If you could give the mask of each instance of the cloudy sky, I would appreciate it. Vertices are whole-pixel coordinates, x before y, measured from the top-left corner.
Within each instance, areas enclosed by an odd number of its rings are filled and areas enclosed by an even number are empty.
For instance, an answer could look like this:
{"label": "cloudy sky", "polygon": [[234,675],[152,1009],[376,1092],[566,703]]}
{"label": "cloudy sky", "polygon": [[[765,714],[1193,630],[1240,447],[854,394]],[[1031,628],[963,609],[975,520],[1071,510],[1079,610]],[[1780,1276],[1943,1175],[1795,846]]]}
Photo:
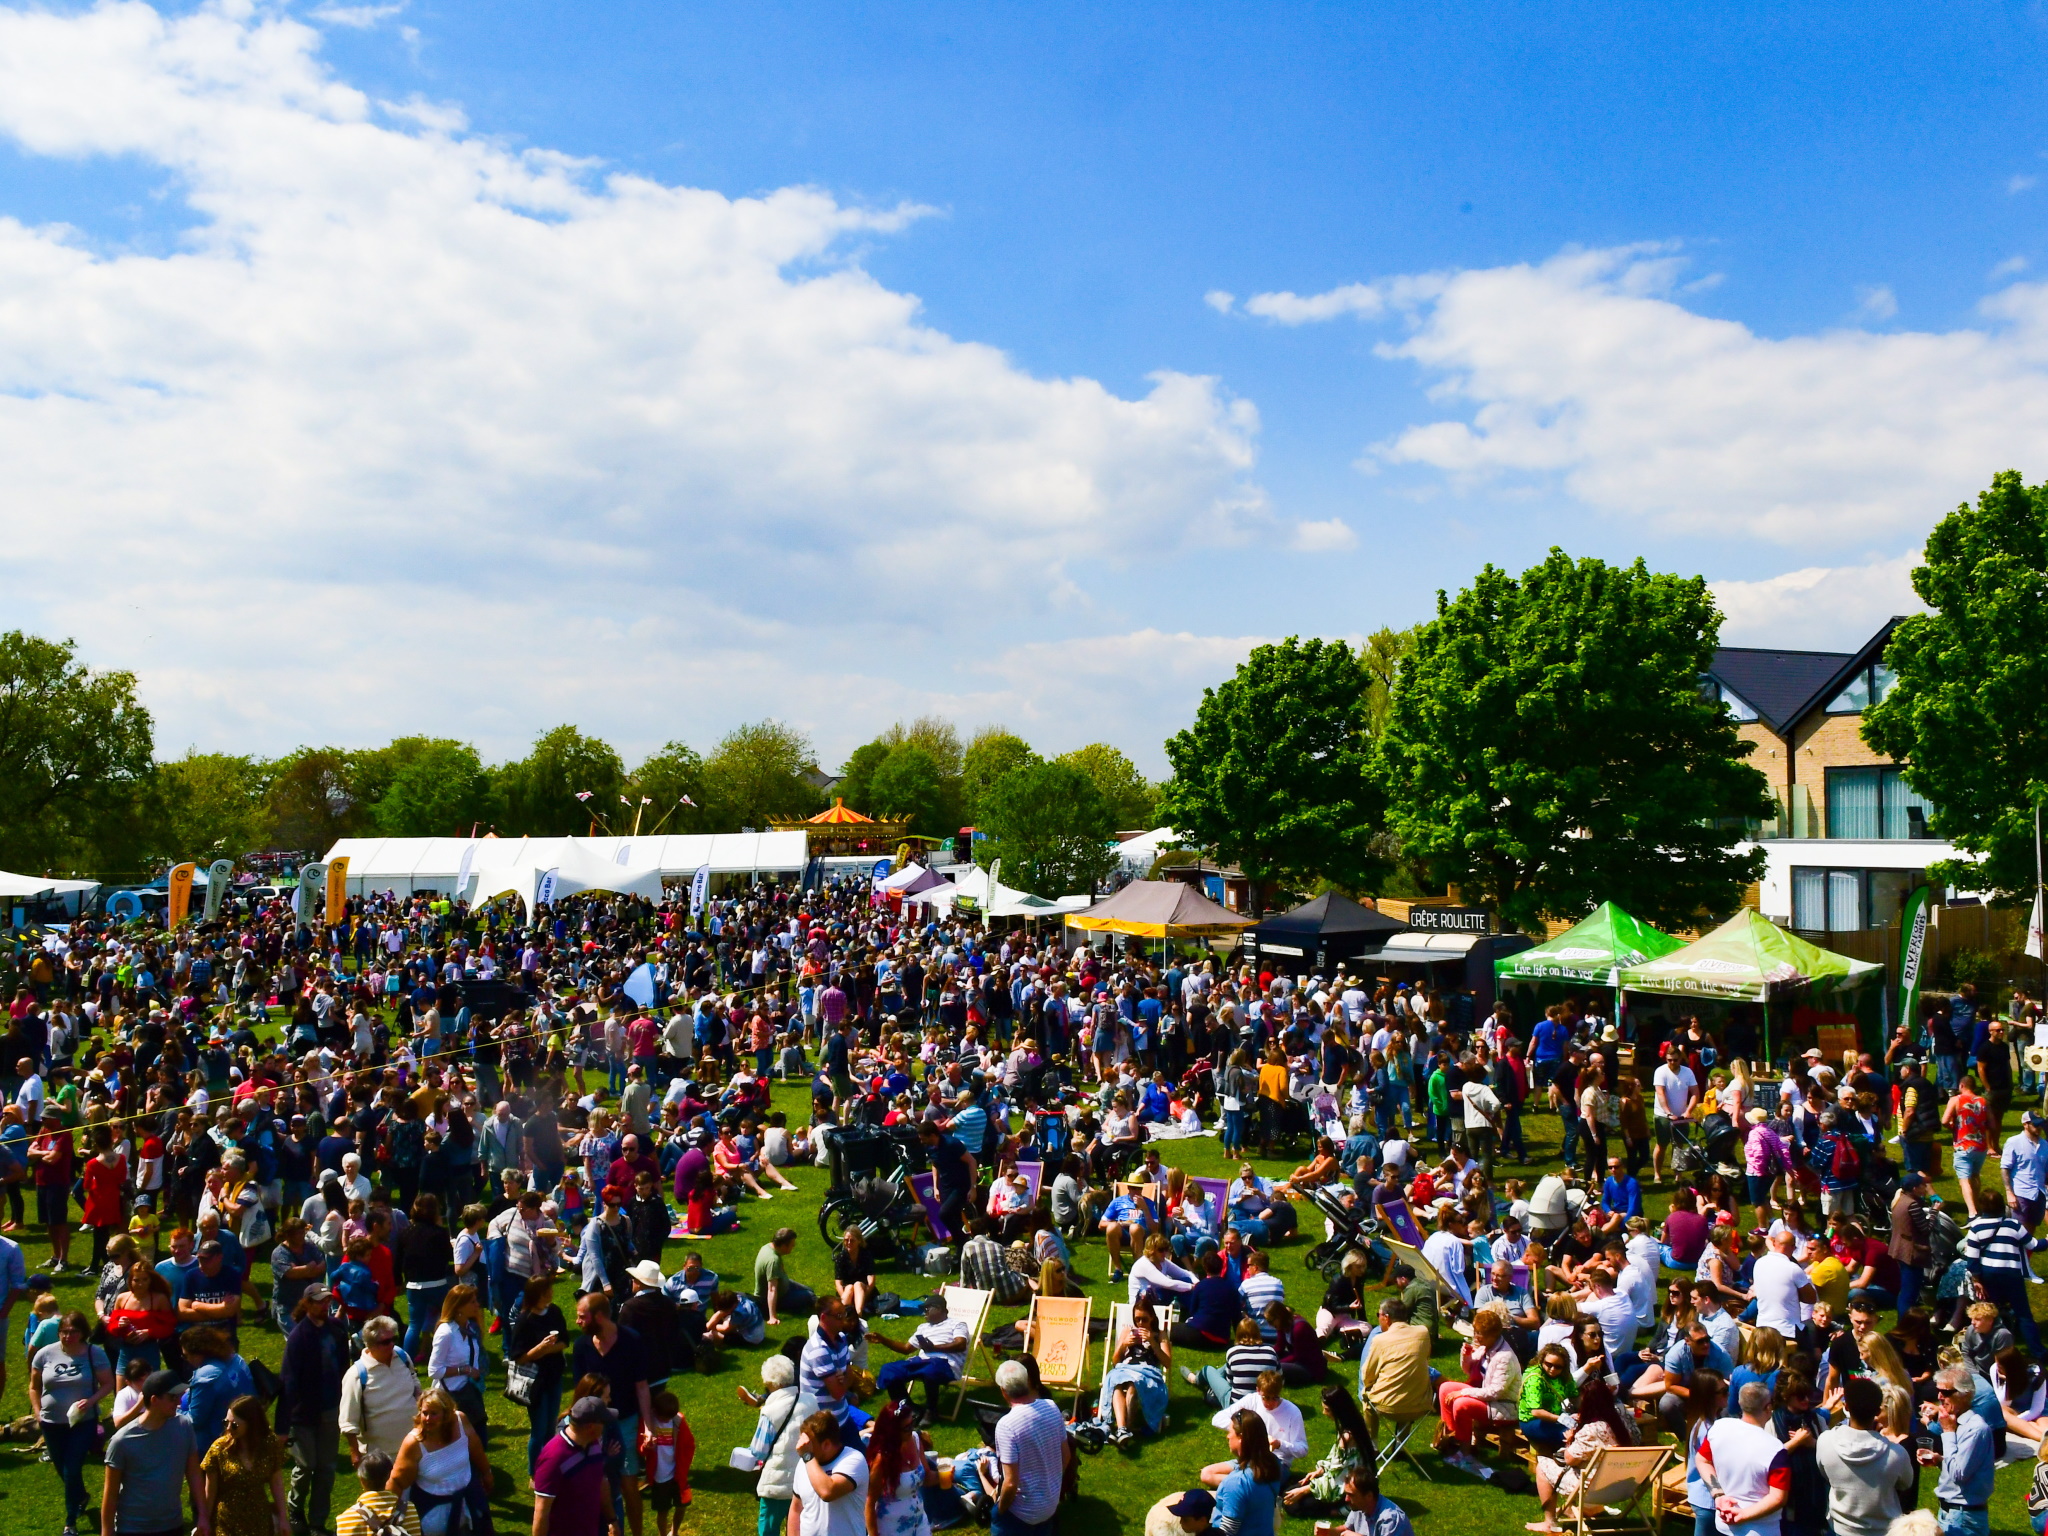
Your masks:
{"label": "cloudy sky", "polygon": [[1635,6],[1080,6],[212,2],[0,8],[0,564],[9,624],[77,637],[88,660],[138,671],[166,753],[452,733],[505,757],[565,719],[637,752],[772,714],[810,730],[828,764],[894,718],[932,711],[1011,726],[1048,750],[1108,738],[1158,773],[1161,741],[1258,638],[1408,624],[1486,560],[1520,569],[1550,546],[1709,576],[1739,642],[1845,646],[1912,601],[1905,576],[1931,522],[2007,466],[2048,476],[2047,122],[2039,7],[1709,6],[1646,21]]}

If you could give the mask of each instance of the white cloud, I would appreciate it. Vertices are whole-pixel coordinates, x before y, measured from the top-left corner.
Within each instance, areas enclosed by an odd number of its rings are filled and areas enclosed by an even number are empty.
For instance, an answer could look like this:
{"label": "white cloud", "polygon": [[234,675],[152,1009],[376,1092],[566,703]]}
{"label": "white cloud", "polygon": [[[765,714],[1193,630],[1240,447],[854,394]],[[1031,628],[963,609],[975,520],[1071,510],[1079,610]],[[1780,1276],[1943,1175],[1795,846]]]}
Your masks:
{"label": "white cloud", "polygon": [[331,25],[357,29],[371,28],[386,18],[402,13],[406,7],[404,3],[347,5],[329,3],[318,5],[308,12],[313,19]]}
{"label": "white cloud", "polygon": [[2031,174],[2015,174],[2008,179],[2006,189],[2009,195],[2016,195],[2029,190],[2039,184],[2039,177]]}
{"label": "white cloud", "polygon": [[2028,268],[2028,260],[2024,256],[2014,255],[1996,264],[1987,275],[1987,281],[1998,282],[2005,278],[2019,274]]}
{"label": "white cloud", "polygon": [[1922,606],[1910,583],[1911,572],[1922,560],[1917,550],[1899,556],[1874,558],[1858,565],[1808,567],[1766,579],[1713,581],[1709,584],[1724,615],[1722,641],[1734,645],[1766,645],[1810,649],[1850,649],[1864,641],[1892,616],[1920,611]]}
{"label": "white cloud", "polygon": [[1204,296],[1204,302],[1217,313],[1225,315],[1230,314],[1235,303],[1235,296],[1228,291],[1216,289],[1207,292]]}
{"label": "white cloud", "polygon": [[801,186],[746,199],[664,185],[469,134],[454,107],[375,104],[320,63],[318,31],[246,0],[220,0],[175,19],[131,2],[71,14],[0,9],[0,135],[33,156],[131,156],[165,171],[199,225],[170,256],[100,251],[74,231],[0,218],[0,484],[13,511],[0,561],[16,605],[10,622],[81,636],[96,662],[138,667],[170,748],[188,741],[267,751],[305,739],[372,740],[404,728],[452,731],[504,752],[559,718],[575,719],[635,748],[776,712],[832,734],[885,722],[896,673],[954,665],[961,626],[1011,640],[1060,606],[1088,622],[1091,580],[1113,585],[1131,562],[1247,536],[1328,549],[1326,525],[1278,526],[1252,476],[1258,416],[1208,379],[1162,370],[1140,398],[1121,398],[1089,378],[1034,378],[993,348],[943,335],[850,259],[846,243],[903,229],[921,210],[856,208]]}
{"label": "white cloud", "polygon": [[1857,302],[1855,313],[1858,319],[1880,321],[1889,320],[1897,315],[1898,305],[1894,291],[1887,285],[1867,285],[1856,288]]}
{"label": "white cloud", "polygon": [[1248,312],[1289,326],[1335,318],[1347,314],[1370,318],[1384,314],[1388,296],[1378,284],[1352,284],[1305,298],[1290,292],[1257,294],[1244,305]]}
{"label": "white cloud", "polygon": [[1355,533],[1342,519],[1333,518],[1321,521],[1304,521],[1295,526],[1290,547],[1300,552],[1317,553],[1341,551],[1356,547],[1358,541]]}
{"label": "white cloud", "polygon": [[1277,317],[1375,313],[1358,295],[1368,290],[1406,329],[1381,355],[1412,361],[1429,377],[1432,399],[1459,412],[1400,432],[1372,450],[1381,463],[1430,467],[1465,485],[1512,479],[1554,484],[1598,512],[1647,519],[1673,533],[1757,536],[1834,548],[1844,539],[1897,547],[2010,466],[2040,472],[2040,444],[2048,438],[2048,286],[2014,283],[1985,300],[1980,326],[1944,332],[1871,333],[1852,329],[1775,339],[1689,310],[1673,298],[1684,266],[1666,247],[1565,252],[1543,263],[1400,278],[1304,299],[1289,295],[1254,296],[1245,308]]}

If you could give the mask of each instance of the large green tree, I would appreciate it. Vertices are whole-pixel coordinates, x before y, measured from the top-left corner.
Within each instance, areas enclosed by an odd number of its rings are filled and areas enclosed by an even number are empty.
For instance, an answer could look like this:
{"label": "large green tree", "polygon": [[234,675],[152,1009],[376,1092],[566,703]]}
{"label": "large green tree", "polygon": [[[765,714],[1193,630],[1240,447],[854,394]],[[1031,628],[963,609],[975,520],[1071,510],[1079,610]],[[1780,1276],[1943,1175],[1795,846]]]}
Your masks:
{"label": "large green tree", "polygon": [[729,831],[748,826],[764,830],[771,819],[808,816],[821,808],[821,795],[803,776],[816,762],[809,739],[795,728],[772,719],[738,727],[725,737],[704,765],[713,829]]}
{"label": "large green tree", "polygon": [[1102,795],[1121,829],[1149,830],[1154,826],[1159,796],[1134,763],[1119,749],[1104,743],[1093,743],[1057,757],[1056,761],[1077,769],[1086,775]]}
{"label": "large green tree", "polygon": [[74,645],[11,631],[0,636],[0,865],[29,875],[94,869],[114,841],[126,842],[153,777],[151,717],[136,698],[134,675],[124,671],[94,671],[77,660]]}
{"label": "large green tree", "polygon": [[1936,866],[1937,879],[2015,895],[2035,884],[2034,810],[2048,800],[2048,485],[2027,487],[2018,471],[2000,472],[1974,505],[1963,504],[1934,527],[1911,581],[1930,612],[1905,617],[1893,634],[1885,657],[1896,681],[1863,719],[1863,735],[1872,746],[1904,764],[1907,783],[1934,803],[1933,830],[1981,860]]}
{"label": "large green tree", "polygon": [[222,856],[233,858],[270,847],[273,822],[268,801],[271,767],[257,758],[192,750],[180,758],[159,765],[157,774],[158,810],[151,827],[152,853],[169,863],[189,858],[203,862]]}
{"label": "large green tree", "polygon": [[494,778],[505,802],[506,825],[501,830],[512,835],[555,836],[588,834],[595,817],[616,824],[625,774],[620,756],[608,744],[565,724],[540,735],[528,757],[499,769]]}
{"label": "large green tree", "polygon": [[388,836],[466,836],[495,822],[498,809],[493,781],[472,745],[450,739],[402,738],[388,750],[395,765],[389,781],[369,809],[377,829]]}
{"label": "large green tree", "polygon": [[1015,768],[1038,759],[1027,742],[1000,726],[989,726],[977,733],[963,754],[962,781],[962,813],[969,821],[979,823],[984,795],[1002,778]]}
{"label": "large green tree", "polygon": [[1086,773],[1064,764],[1035,761],[1019,766],[996,783],[982,799],[982,827],[989,839],[977,845],[976,857],[983,865],[1001,859],[1003,883],[1046,897],[1088,892],[1115,866],[1116,817]]}
{"label": "large green tree", "polygon": [[892,749],[873,776],[870,798],[880,819],[908,821],[911,831],[925,836],[944,837],[953,835],[959,827],[957,796],[931,753],[921,746],[905,744]]}
{"label": "large green tree", "polygon": [[625,791],[634,806],[624,812],[622,831],[630,830],[637,813],[642,833],[685,834],[710,831],[705,763],[699,753],[682,742],[672,741],[646,759],[634,771]]}
{"label": "large green tree", "polygon": [[1358,654],[1343,642],[1294,638],[1255,649],[1232,678],[1205,692],[1192,725],[1164,744],[1174,772],[1159,814],[1187,841],[1239,866],[1260,888],[1254,904],[1261,907],[1272,883],[1283,879],[1306,885],[1321,877],[1351,889],[1374,889],[1388,868],[1373,839],[1381,820],[1381,796],[1369,773],[1368,676]]}
{"label": "large green tree", "polygon": [[1533,929],[1546,918],[1576,919],[1606,899],[1659,926],[1683,926],[1726,914],[1761,871],[1763,856],[1735,851],[1745,821],[1770,811],[1764,778],[1743,760],[1751,750],[1721,707],[1702,696],[1698,681],[1710,662],[1721,622],[1704,580],[1572,558],[1557,549],[1518,579],[1489,565],[1455,599],[1444,595],[1399,672],[1377,763],[1391,825],[1407,851],[1473,903],[1495,908],[1507,928]]}
{"label": "large green tree", "polygon": [[355,769],[356,755],[336,748],[300,748],[272,764],[266,800],[274,846],[284,850],[322,854],[339,838],[358,835],[371,828],[368,804],[357,787]]}
{"label": "large green tree", "polygon": [[891,744],[878,740],[866,743],[854,751],[847,760],[835,792],[849,807],[865,815],[875,816],[878,811],[873,794],[875,776],[894,750]]}

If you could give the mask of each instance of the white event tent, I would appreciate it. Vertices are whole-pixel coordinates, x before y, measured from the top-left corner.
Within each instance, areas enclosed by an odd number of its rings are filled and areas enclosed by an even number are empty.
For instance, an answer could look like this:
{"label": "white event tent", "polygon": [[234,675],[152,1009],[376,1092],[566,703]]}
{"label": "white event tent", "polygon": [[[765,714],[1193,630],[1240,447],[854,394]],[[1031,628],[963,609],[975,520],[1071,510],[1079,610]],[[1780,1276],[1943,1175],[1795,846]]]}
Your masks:
{"label": "white event tent", "polygon": [[[809,842],[803,830],[754,833],[628,837],[486,838],[343,838],[324,855],[327,861],[348,857],[347,890],[351,896],[383,892],[404,896],[423,891],[475,899],[474,890],[501,878],[518,865],[563,871],[586,868],[585,860],[613,867],[609,881],[632,880],[648,874],[674,882],[688,881],[698,868],[708,865],[713,875],[798,874],[805,868]],[[454,890],[466,853],[469,857],[465,892]],[[611,883],[606,888],[639,890],[639,886]]]}
{"label": "white event tent", "polygon": [[28,876],[0,871],[0,898],[20,898],[88,892],[98,888],[100,882],[89,880],[76,880]]}
{"label": "white event tent", "polygon": [[555,875],[554,896],[559,897],[590,890],[613,891],[659,901],[662,895],[662,872],[657,868],[608,862],[575,845],[565,848],[540,846],[549,840],[521,840],[521,855],[512,863],[479,875],[469,899],[476,907],[502,895],[516,895],[528,917],[536,903],[545,877],[551,872]]}
{"label": "white event tent", "polygon": [[958,899],[965,897],[977,902],[983,916],[993,918],[1020,916],[1029,917],[1083,910],[1092,905],[1092,897],[1084,894],[1050,899],[1040,897],[997,882],[991,902],[989,871],[981,866],[975,866],[957,875],[949,883],[911,894],[904,899],[909,902],[943,907],[949,910]]}

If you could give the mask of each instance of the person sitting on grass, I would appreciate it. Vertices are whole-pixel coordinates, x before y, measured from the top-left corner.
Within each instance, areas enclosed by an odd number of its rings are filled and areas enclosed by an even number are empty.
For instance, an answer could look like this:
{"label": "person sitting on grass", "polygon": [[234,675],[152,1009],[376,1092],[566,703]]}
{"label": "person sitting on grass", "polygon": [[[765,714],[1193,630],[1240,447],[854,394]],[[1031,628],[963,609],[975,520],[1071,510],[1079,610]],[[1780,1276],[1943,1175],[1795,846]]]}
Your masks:
{"label": "person sitting on grass", "polygon": [[1413,1524],[1400,1506],[1380,1493],[1376,1468],[1368,1461],[1352,1471],[1345,1483],[1345,1531],[1363,1536],[1415,1536]]}
{"label": "person sitting on grass", "polygon": [[1274,1536],[1279,1494],[1285,1482],[1285,1470],[1271,1449],[1265,1425],[1257,1413],[1241,1408],[1229,1416],[1228,1441],[1232,1460],[1204,1468],[1200,1477],[1205,1486],[1216,1489],[1214,1529],[1222,1536]]}

